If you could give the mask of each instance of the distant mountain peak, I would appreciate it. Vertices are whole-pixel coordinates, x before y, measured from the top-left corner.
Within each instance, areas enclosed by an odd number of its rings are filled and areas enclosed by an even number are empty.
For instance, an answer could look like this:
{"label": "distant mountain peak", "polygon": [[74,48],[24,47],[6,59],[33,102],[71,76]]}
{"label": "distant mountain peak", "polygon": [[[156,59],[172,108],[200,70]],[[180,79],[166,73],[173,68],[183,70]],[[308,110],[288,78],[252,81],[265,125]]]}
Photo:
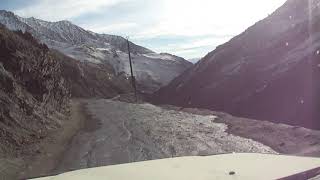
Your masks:
{"label": "distant mountain peak", "polygon": [[190,58],[192,59],[188,59],[188,61],[192,62],[194,64],[198,62],[201,58]]}

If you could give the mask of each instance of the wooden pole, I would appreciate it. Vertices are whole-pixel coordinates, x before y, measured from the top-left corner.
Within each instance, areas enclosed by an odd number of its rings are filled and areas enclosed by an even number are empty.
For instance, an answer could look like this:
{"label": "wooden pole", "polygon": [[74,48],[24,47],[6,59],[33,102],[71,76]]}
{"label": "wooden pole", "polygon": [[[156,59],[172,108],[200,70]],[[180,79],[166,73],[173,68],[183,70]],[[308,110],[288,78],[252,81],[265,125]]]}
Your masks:
{"label": "wooden pole", "polygon": [[129,38],[127,38],[128,53],[129,59],[130,68],[131,74],[131,79],[132,85],[134,89],[135,98],[135,102],[137,102],[138,98],[137,97],[137,90],[136,85],[135,78],[133,74],[133,69],[131,56],[130,49],[130,45]]}

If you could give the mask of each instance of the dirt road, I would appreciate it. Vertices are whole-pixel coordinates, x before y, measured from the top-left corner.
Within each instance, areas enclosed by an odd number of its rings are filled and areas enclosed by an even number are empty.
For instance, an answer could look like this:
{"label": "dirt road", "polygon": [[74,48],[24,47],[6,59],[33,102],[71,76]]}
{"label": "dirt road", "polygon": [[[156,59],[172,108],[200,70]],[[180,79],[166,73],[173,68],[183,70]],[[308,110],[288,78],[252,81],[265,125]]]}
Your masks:
{"label": "dirt road", "polygon": [[5,159],[0,159],[0,180],[5,179],[23,179],[33,177],[45,176],[52,173],[52,172],[59,164],[61,158],[64,153],[67,149],[73,137],[83,128],[85,120],[87,119],[84,113],[84,109],[85,101],[77,99],[73,99],[71,102],[71,113],[69,118],[61,120],[61,128],[56,129],[52,132],[48,136],[38,143],[31,146],[30,149],[36,149],[36,154],[25,154],[24,156],[15,158],[9,157]]}
{"label": "dirt road", "polygon": [[62,128],[57,130],[39,144],[39,154],[29,157],[1,160],[2,166],[0,174],[13,179],[16,175],[21,178],[36,177],[64,172],[78,169],[109,165],[162,158],[196,155],[208,155],[237,152],[272,153],[277,153],[318,156],[320,132],[297,127],[234,117],[223,113],[197,109],[184,109],[176,107],[166,106],[160,107],[145,103],[136,104],[104,99],[93,99],[89,100],[72,100],[71,116],[68,121],[62,122]]}
{"label": "dirt road", "polygon": [[258,142],[226,133],[227,125],[214,122],[218,117],[211,115],[198,115],[166,109],[149,104],[133,104],[116,101],[100,99],[102,100],[86,100],[86,105],[85,112],[90,118],[85,121],[84,128],[74,138],[69,148],[59,163],[55,171],[57,173],[71,170],[130,162],[163,158],[179,156],[198,155],[206,155],[237,152],[248,152],[277,153],[270,148]]}

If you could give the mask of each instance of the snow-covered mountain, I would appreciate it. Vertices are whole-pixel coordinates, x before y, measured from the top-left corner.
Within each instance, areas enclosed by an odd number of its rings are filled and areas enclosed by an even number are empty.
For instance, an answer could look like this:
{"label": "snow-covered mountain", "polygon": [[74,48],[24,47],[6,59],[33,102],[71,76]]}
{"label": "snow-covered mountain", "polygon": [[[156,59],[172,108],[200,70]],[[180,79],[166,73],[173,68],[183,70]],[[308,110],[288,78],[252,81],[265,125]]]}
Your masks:
{"label": "snow-covered mountain", "polygon": [[[47,44],[50,48],[55,49],[72,58],[82,61],[89,61],[97,64],[106,63],[112,65],[117,74],[125,74],[129,75],[130,71],[129,66],[127,48],[127,42],[125,38],[119,36],[95,33],[84,29],[75,25],[68,21],[49,22],[34,18],[23,18],[16,15],[11,12],[0,10],[0,23],[3,24],[12,30],[28,31],[39,40],[43,43]],[[134,69],[134,73],[138,82],[138,87],[141,91],[152,92],[167,84],[173,79],[190,67],[192,64],[182,58],[168,54],[159,54],[130,42]]]}

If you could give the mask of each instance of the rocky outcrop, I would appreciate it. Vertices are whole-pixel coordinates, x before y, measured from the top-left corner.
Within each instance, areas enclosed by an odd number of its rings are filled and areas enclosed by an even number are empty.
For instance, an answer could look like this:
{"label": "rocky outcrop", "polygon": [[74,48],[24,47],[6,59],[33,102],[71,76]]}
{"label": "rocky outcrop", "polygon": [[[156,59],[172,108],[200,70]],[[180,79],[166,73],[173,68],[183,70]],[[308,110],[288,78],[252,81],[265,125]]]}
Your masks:
{"label": "rocky outcrop", "polygon": [[319,82],[320,36],[320,15],[320,0],[303,1],[299,0],[288,0],[284,5],[271,15],[248,29],[228,42],[218,47],[199,62],[192,68],[175,79],[172,83],[158,91],[153,98],[153,102],[163,104],[173,104],[188,107],[198,107],[227,112],[239,116],[306,127],[320,130],[319,111],[320,103],[319,94]]}
{"label": "rocky outcrop", "polygon": [[0,155],[11,155],[16,156],[23,152],[24,148],[36,142],[47,135],[50,130],[59,127],[59,121],[63,120],[63,115],[68,109],[68,104],[70,95],[67,84],[62,76],[62,70],[56,56],[50,51],[46,45],[38,43],[29,33],[17,32],[11,32],[1,25],[0,30]]}

